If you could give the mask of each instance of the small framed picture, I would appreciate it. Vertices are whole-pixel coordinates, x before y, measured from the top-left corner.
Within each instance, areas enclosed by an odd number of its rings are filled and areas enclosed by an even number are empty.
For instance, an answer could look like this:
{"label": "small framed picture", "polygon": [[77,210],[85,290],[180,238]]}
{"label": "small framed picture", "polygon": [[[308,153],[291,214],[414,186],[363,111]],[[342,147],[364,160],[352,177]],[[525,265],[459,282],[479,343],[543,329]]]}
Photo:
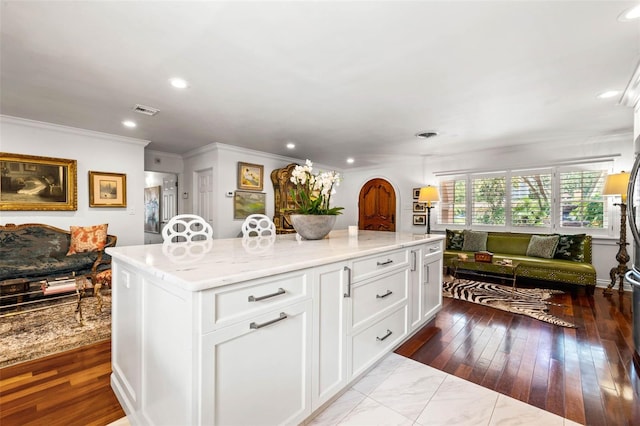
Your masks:
{"label": "small framed picture", "polygon": [[238,162],[238,189],[254,191],[263,191],[263,180],[264,166],[261,165]]}
{"label": "small framed picture", "polygon": [[413,225],[425,225],[426,223],[426,215],[413,215]]}
{"label": "small framed picture", "polygon": [[416,200],[419,198],[420,190],[422,188],[413,188],[413,199]]}
{"label": "small framed picture", "polygon": [[414,201],[413,204],[413,212],[416,213],[424,212],[426,211],[425,204],[420,202]]}
{"label": "small framed picture", "polygon": [[234,198],[234,219],[244,219],[253,214],[265,214],[266,198],[266,194],[259,192],[239,191],[235,191]]}
{"label": "small framed picture", "polygon": [[126,207],[126,174],[93,171],[89,171],[89,207]]}

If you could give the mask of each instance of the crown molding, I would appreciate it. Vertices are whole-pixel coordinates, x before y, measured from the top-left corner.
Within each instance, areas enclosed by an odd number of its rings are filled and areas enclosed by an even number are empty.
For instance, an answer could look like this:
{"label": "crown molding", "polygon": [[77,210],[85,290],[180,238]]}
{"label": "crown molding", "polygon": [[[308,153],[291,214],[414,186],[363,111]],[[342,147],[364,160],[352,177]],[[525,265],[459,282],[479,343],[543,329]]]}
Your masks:
{"label": "crown molding", "polygon": [[635,107],[640,99],[640,62],[639,62],[631,78],[620,99],[620,104],[628,106]]}
{"label": "crown molding", "polygon": [[4,123],[46,130],[95,138],[118,142],[126,143],[146,147],[151,141],[121,136],[67,126],[16,117],[3,115],[0,115],[0,121]]}

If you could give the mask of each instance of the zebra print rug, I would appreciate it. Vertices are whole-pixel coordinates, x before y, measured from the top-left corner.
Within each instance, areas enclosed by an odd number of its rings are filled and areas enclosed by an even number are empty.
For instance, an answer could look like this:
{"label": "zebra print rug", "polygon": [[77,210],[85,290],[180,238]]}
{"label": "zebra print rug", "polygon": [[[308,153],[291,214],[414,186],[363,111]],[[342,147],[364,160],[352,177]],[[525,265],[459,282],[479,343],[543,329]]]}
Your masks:
{"label": "zebra print rug", "polygon": [[574,324],[563,320],[548,313],[550,305],[562,306],[546,301],[556,294],[564,294],[561,290],[514,288],[510,286],[460,279],[443,282],[443,296],[475,303],[506,311],[525,315],[552,324],[565,327],[576,328]]}

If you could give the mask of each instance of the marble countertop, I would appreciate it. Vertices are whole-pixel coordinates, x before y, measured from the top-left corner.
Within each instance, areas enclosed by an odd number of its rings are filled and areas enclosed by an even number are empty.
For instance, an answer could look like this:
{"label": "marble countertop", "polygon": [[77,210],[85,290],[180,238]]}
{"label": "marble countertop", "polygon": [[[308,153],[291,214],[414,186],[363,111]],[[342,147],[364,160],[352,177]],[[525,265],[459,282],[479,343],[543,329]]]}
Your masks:
{"label": "marble countertop", "polygon": [[347,230],[334,230],[325,239],[310,241],[297,239],[295,234],[279,235],[271,238],[255,239],[232,238],[228,239],[217,239],[195,242],[130,246],[107,248],[107,252],[118,262],[122,262],[189,291],[198,291],[248,280],[331,263],[374,254],[397,248],[407,247],[444,239],[444,235],[433,235],[369,231],[358,231],[358,236],[349,236]]}

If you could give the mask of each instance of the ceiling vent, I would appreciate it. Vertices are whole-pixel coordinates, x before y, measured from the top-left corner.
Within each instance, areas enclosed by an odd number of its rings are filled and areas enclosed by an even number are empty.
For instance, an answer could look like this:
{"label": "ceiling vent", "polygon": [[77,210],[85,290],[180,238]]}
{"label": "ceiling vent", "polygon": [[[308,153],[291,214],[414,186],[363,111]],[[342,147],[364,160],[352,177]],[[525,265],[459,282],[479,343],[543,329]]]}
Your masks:
{"label": "ceiling vent", "polygon": [[433,137],[438,136],[438,132],[432,131],[427,131],[425,132],[421,132],[416,134],[416,137],[424,139],[432,138]]}
{"label": "ceiling vent", "polygon": [[133,107],[133,111],[137,112],[145,115],[152,116],[156,115],[160,110],[156,108],[151,107],[138,104],[137,104]]}

